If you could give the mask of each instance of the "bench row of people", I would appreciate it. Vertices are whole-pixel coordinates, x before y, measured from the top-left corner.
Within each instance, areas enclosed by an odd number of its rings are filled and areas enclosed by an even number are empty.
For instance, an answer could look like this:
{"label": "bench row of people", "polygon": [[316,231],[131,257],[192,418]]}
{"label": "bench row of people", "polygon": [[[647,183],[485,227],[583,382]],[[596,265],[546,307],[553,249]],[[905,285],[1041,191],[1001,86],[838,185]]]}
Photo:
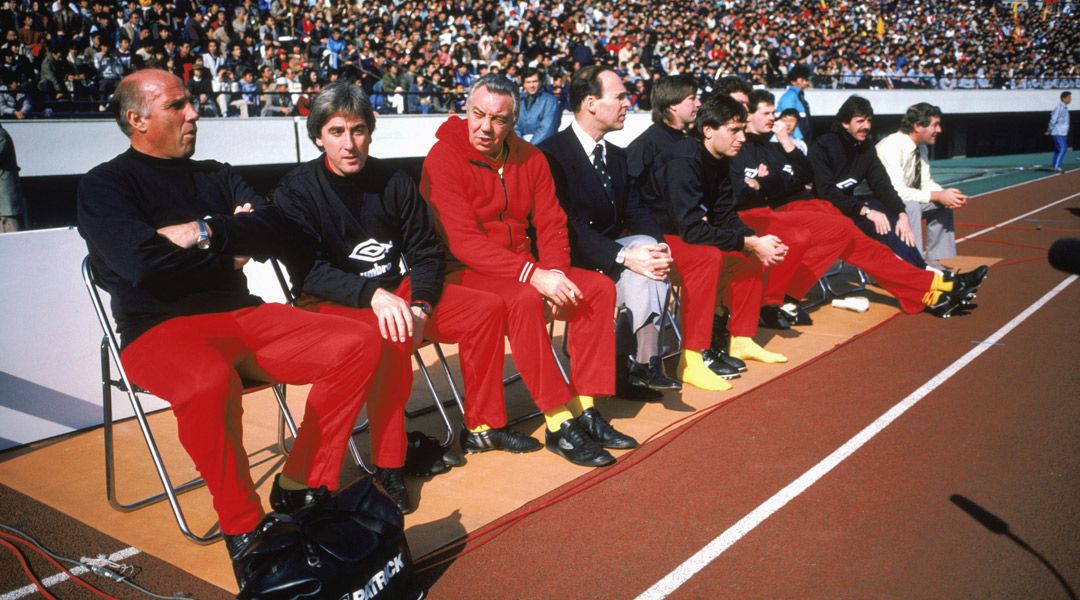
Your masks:
{"label": "bench row of people", "polygon": [[[813,193],[818,166],[798,157],[782,134],[770,143],[771,119],[757,116],[772,100],[754,91],[745,105],[724,92],[699,100],[692,80],[674,77],[657,85],[655,124],[626,151],[603,139],[623,126],[629,101],[615,71],[594,65],[577,72],[569,86],[574,123],[536,148],[513,134],[519,89],[503,76],[482,76],[469,91],[465,118],[451,116],[439,129],[417,187],[406,174],[369,154],[377,119],[361,87],[345,82],[326,87],[313,101],[306,131],[322,154],[285,175],[269,199],[260,196],[226,164],[194,159],[198,115],[181,80],[163,70],[142,70],[125,77],[115,93],[116,122],[131,141],[131,149],[88,172],[78,187],[78,223],[99,280],[109,292],[123,349],[121,359],[132,381],[169,402],[177,419],[179,439],[207,483],[242,588],[245,552],[266,521],[242,444],[241,379],[250,378],[311,385],[299,434],[268,499],[277,513],[295,510],[337,486],[346,444],[362,406],[367,406],[376,476],[403,513],[413,510],[402,476],[407,447],[403,415],[412,380],[411,350],[422,340],[458,344],[466,401],[461,446],[465,452],[550,450],[575,464],[600,468],[616,461],[609,450],[635,447],[637,441],[615,429],[596,408],[595,398],[614,395],[647,400],[685,384],[712,391],[727,390],[749,361],[785,362],[753,341],[760,319],[773,328],[810,323],[808,314],[793,308],[838,257],[863,268],[898,299],[903,311],[944,315],[971,300],[986,271],[955,275],[914,267],[852,223],[851,186],[837,185],[842,201]],[[502,370],[506,337],[516,367],[546,423],[544,443],[507,427]],[[249,293],[241,268],[251,258],[278,257],[288,266],[296,305],[266,304]],[[675,373],[664,373],[657,333],[673,281],[679,284],[685,345]],[[841,130],[835,143],[851,165],[834,164],[834,177],[859,180],[865,135]],[[565,381],[552,352],[546,324],[552,318],[569,321],[570,379]],[[809,155],[832,151],[822,137]]]}

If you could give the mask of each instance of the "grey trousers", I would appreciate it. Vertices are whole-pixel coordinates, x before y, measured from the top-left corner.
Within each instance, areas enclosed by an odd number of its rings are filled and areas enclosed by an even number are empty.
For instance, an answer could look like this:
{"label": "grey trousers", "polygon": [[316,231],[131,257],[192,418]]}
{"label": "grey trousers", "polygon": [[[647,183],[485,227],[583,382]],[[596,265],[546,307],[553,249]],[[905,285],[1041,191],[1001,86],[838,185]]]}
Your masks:
{"label": "grey trousers", "polygon": [[[669,281],[656,281],[624,268],[616,282],[616,307],[625,307],[631,314],[632,329],[635,333],[644,326],[650,323],[659,328],[669,287]],[[658,244],[651,236],[641,235],[633,235],[617,239],[616,242],[627,248],[631,248],[642,245]]]}
{"label": "grey trousers", "polygon": [[[905,207],[914,236],[917,248],[921,249],[925,260],[929,262],[934,262],[944,258],[950,258],[956,256],[956,248],[953,210],[933,203],[911,202],[907,200]],[[922,219],[926,218],[926,245],[923,244]]]}

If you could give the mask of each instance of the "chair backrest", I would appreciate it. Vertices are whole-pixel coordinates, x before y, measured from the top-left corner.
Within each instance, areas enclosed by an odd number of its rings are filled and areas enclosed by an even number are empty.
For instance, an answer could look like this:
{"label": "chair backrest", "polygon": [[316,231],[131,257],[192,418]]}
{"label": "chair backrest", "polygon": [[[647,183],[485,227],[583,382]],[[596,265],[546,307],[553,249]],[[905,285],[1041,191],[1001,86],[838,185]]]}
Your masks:
{"label": "chair backrest", "polygon": [[103,333],[103,344],[107,346],[114,363],[119,371],[123,381],[127,382],[127,377],[120,360],[120,346],[113,325],[106,309],[100,293],[101,287],[97,280],[92,268],[88,254],[83,260],[81,270],[84,283],[86,287]]}

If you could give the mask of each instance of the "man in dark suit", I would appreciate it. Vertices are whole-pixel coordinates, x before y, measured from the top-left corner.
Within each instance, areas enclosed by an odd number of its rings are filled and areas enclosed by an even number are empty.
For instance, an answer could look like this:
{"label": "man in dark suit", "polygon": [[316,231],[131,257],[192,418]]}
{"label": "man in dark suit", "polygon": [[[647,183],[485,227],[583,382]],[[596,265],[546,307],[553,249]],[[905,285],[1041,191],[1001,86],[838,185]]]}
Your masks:
{"label": "man in dark suit", "polygon": [[559,202],[568,216],[572,265],[603,272],[616,281],[616,306],[627,310],[620,313],[617,349],[617,395],[633,399],[658,399],[660,395],[647,389],[679,389],[680,383],[664,375],[658,349],[658,334],[669,286],[667,278],[672,264],[671,254],[651,213],[639,203],[636,192],[630,184],[625,151],[603,139],[608,132],[622,129],[630,102],[625,88],[615,71],[601,66],[590,66],[576,72],[571,80],[569,94],[574,120],[570,126],[539,145],[549,160]]}

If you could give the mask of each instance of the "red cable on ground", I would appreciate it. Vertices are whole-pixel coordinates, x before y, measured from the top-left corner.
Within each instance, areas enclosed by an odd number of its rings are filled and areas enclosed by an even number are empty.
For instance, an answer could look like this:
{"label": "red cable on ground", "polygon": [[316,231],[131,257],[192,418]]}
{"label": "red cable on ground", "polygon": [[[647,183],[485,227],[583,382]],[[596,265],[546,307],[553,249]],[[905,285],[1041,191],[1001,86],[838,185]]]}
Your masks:
{"label": "red cable on ground", "polygon": [[[847,344],[874,331],[902,314],[898,312],[890,317],[853,336],[849,339],[798,365],[739,393],[670,423],[645,439],[638,447],[623,455],[614,467],[581,477],[559,493],[535,506],[505,516],[456,541],[431,552],[416,560],[417,572],[422,572],[455,560],[482,547],[512,526],[529,516],[574,496],[626,471],[641,463],[701,422],[708,416],[739,398],[778,379],[792,375],[835,352]],[[421,566],[421,564],[453,549],[470,543],[476,542],[473,546],[449,557]],[[688,421],[686,425],[674,431],[662,442],[650,446],[646,452],[645,446],[658,437]]]}
{"label": "red cable on ground", "polygon": [[38,589],[44,598],[52,600],[56,600],[46,589],[43,584],[32,571],[23,553],[15,546],[9,542],[4,540],[0,540],[0,544],[12,551],[15,555],[26,575]]}
{"label": "red cable on ground", "polygon": [[[105,593],[73,574],[67,569],[43,550],[29,541],[17,536],[0,531],[0,537],[18,542],[30,548],[42,556],[63,573],[67,575],[72,581],[80,585],[96,595],[106,600],[118,600],[118,599]],[[0,543],[11,545],[2,539],[0,539]]]}

